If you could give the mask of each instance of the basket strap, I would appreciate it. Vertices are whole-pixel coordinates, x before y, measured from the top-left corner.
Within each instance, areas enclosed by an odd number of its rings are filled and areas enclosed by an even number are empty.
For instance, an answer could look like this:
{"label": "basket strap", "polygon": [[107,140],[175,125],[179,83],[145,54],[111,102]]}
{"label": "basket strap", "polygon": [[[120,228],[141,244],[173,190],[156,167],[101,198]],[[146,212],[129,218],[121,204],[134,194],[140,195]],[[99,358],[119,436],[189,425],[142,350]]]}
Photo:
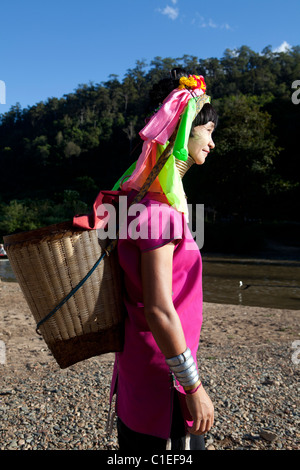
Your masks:
{"label": "basket strap", "polygon": [[77,284],[75,288],[73,288],[65,298],[48,314],[41,320],[37,323],[36,330],[37,333],[41,335],[42,334],[38,331],[40,326],[55,314],[57,310],[58,310],[69,300],[86,281],[94,271],[107,253],[105,251],[91,269],[81,281]]}
{"label": "basket strap", "polygon": [[[139,192],[135,197],[130,204],[130,206],[138,202],[143,198],[163,167],[166,162],[172,153],[177,132],[178,125],[170,138],[168,145],[156,163],[153,168]],[[110,256],[109,255],[117,245],[119,235],[119,231],[118,231],[116,239],[110,241],[104,252],[97,261],[91,269],[85,276],[54,309],[47,314],[43,319],[38,322],[36,327],[36,331],[40,336],[39,327],[43,324],[48,320],[71,298],[82,286],[94,271],[106,255]]]}

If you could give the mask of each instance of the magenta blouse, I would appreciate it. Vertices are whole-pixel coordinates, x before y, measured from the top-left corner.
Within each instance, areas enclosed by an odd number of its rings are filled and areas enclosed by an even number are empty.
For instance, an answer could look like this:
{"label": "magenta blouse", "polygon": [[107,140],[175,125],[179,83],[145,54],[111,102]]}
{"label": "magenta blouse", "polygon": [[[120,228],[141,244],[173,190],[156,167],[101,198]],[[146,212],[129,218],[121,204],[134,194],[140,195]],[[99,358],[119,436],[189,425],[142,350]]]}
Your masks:
{"label": "magenta blouse", "polygon": [[[140,215],[132,215],[127,219],[128,234],[119,239],[118,246],[119,261],[124,272],[125,294],[124,300],[128,314],[125,324],[125,342],[123,351],[116,354],[111,390],[111,397],[116,392],[116,413],[127,427],[135,431],[166,439],[170,437],[174,383],[164,357],[157,345],[149,328],[144,315],[141,275],[141,252],[153,250],[176,239],[173,261],[173,276],[172,295],[174,306],[180,318],[187,345],[190,348],[195,361],[199,342],[202,322],[202,264],[199,249],[192,237],[184,216],[167,204],[151,199],[147,195],[141,202],[145,208]],[[184,391],[180,385],[176,383],[182,403],[186,424],[190,424],[190,417],[185,406]],[[141,238],[136,238],[139,232]]]}

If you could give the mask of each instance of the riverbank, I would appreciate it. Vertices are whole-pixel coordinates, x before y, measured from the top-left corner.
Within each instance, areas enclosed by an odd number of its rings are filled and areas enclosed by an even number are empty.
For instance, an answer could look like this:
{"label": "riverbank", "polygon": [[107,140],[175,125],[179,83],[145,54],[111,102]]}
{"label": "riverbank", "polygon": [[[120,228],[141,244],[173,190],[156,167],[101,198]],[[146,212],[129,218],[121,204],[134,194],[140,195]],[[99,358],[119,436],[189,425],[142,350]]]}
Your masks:
{"label": "riverbank", "polygon": [[[300,356],[294,348],[296,340],[300,342],[299,311],[291,310],[204,303],[204,317],[198,361],[204,385],[215,405],[215,425],[206,438],[207,448],[211,450],[260,449],[291,450],[300,448],[298,383],[300,367],[297,363]],[[2,347],[0,354],[0,450],[63,449],[79,449],[112,450],[117,449],[116,430],[108,437],[105,432],[108,407],[109,386],[114,358],[113,354],[91,359],[64,370],[60,370],[41,337],[36,335],[34,321],[17,283],[0,282],[0,339]]]}

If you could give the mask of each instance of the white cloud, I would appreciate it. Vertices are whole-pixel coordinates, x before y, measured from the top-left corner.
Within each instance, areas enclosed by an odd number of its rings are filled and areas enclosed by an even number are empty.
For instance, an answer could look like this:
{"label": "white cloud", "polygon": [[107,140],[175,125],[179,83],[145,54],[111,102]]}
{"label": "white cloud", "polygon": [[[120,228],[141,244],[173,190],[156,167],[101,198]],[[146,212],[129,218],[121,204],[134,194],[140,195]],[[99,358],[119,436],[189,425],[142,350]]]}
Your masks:
{"label": "white cloud", "polygon": [[194,24],[199,27],[203,28],[207,27],[207,25],[203,16],[201,16],[197,11],[191,23]]}
{"label": "white cloud", "polygon": [[230,30],[232,29],[228,23],[225,23],[220,25],[215,23],[211,18],[208,20],[206,19],[197,12],[196,13],[191,23],[196,25],[197,27],[204,28],[210,28],[217,29],[215,28],[222,29]]}
{"label": "white cloud", "polygon": [[288,44],[287,41],[284,41],[280,46],[274,49],[273,48],[273,52],[278,53],[283,52],[287,52],[291,49],[291,45]]}
{"label": "white cloud", "polygon": [[217,24],[216,24],[210,19],[208,23],[208,26],[212,28],[217,28]]}
{"label": "white cloud", "polygon": [[227,24],[229,23],[224,23],[226,24],[222,24],[221,27],[222,28],[223,28],[227,30],[231,30],[233,28],[229,27],[231,26]]}
{"label": "white cloud", "polygon": [[162,10],[161,9],[157,10],[162,14],[167,16],[171,19],[174,20],[178,17],[179,13],[179,9],[178,8],[174,8],[168,5]]}
{"label": "white cloud", "polygon": [[171,1],[175,6],[177,4],[177,0],[171,0]]}

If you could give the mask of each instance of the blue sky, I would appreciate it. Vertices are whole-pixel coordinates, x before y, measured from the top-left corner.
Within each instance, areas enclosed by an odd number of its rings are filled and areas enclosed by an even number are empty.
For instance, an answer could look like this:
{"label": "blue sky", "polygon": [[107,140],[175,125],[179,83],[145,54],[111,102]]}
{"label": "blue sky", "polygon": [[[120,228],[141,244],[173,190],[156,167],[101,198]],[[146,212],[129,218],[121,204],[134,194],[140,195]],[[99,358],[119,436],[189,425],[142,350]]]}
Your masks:
{"label": "blue sky", "polygon": [[94,0],[43,0],[7,0],[0,5],[0,84],[0,101],[3,94],[3,81],[5,85],[5,104],[0,104],[0,113],[4,113],[18,102],[25,108],[52,97],[60,97],[73,91],[79,84],[92,82],[97,83],[107,80],[110,74],[117,74],[121,80],[128,69],[134,68],[137,60],[144,60],[149,64],[154,57],[180,57],[185,54],[201,58],[214,57],[221,58],[226,48],[233,49],[246,45],[258,53],[270,44],[274,50],[286,46],[300,45],[299,23],[300,13],[300,0],[243,0],[217,0],[202,2],[198,0],[116,0],[112,1]]}

